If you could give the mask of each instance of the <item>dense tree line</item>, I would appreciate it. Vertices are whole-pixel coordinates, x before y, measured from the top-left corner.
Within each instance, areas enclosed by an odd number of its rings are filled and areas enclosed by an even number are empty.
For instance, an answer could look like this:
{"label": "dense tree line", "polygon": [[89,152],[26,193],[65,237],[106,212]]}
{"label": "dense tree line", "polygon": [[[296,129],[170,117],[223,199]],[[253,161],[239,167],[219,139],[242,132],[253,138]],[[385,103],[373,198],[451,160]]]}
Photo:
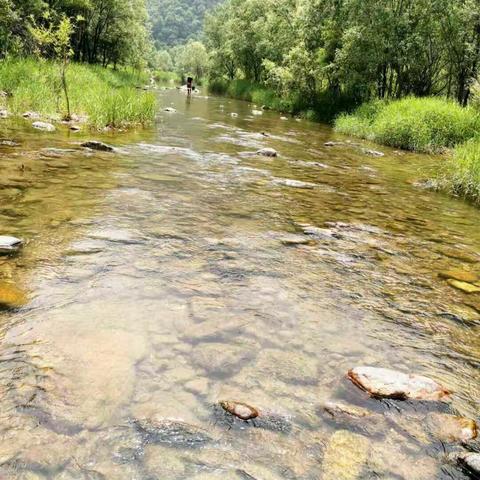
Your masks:
{"label": "dense tree line", "polygon": [[254,82],[263,82],[284,95],[295,94],[312,98],[320,92],[330,92],[335,95],[346,94],[362,99],[373,98],[398,98],[410,95],[443,95],[454,98],[464,105],[468,102],[472,86],[478,75],[480,55],[480,0],[228,0],[207,16],[205,32],[212,63],[212,75],[230,78],[243,77]]}
{"label": "dense tree line", "polygon": [[48,27],[60,23],[62,18],[70,18],[73,26],[71,42],[74,59],[81,62],[108,64],[142,64],[151,52],[147,10],[145,0],[0,0],[0,56],[30,54],[34,52],[35,42],[32,33],[32,27]]}
{"label": "dense tree line", "polygon": [[172,46],[184,44],[198,36],[202,30],[204,21],[205,13],[210,9],[223,0],[148,0],[148,5],[152,26],[152,30],[153,36],[158,46]]}

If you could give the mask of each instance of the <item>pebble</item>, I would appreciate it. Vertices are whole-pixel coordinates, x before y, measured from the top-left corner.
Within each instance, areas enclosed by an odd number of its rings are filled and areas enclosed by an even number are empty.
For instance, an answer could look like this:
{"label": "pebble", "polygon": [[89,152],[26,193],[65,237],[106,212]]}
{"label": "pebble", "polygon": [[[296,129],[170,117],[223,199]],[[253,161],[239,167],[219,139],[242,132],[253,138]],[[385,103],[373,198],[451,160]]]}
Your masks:
{"label": "pebble", "polygon": [[256,408],[249,405],[245,403],[232,401],[220,401],[219,403],[222,408],[227,412],[236,417],[242,420],[246,421],[257,418],[260,414]]}
{"label": "pebble", "polygon": [[374,397],[395,399],[402,400],[417,400],[438,401],[443,400],[448,398],[450,392],[433,380],[423,376],[396,371],[383,368],[367,367],[357,367],[348,372],[348,378],[356,385],[367,392]]}

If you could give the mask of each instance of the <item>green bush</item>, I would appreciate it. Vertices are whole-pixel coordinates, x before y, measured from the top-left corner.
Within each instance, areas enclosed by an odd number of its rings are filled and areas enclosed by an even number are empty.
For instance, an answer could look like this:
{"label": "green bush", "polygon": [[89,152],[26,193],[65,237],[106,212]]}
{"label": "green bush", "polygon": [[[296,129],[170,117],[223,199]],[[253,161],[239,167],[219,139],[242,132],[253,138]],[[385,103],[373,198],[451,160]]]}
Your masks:
{"label": "green bush", "polygon": [[[154,120],[156,103],[154,94],[136,88],[148,82],[148,75],[131,70],[116,71],[100,67],[80,64],[71,64],[68,68],[67,77],[72,112],[80,116],[87,116],[89,125],[96,128],[101,128],[106,126],[123,127],[133,124],[146,124]],[[21,114],[27,111],[35,111],[44,115],[57,118],[62,117],[66,112],[65,100],[63,96],[58,66],[50,62],[33,59],[14,59],[0,62],[0,89],[9,93],[6,106],[13,114]]]}
{"label": "green bush", "polygon": [[445,190],[453,194],[467,198],[474,201],[475,203],[480,204],[480,138],[476,137],[463,144],[458,146],[454,151],[452,157],[448,159],[445,169],[442,171],[439,184]]}
{"label": "green bush", "polygon": [[375,102],[363,105],[350,115],[343,115],[337,118],[335,126],[338,132],[369,139],[385,145],[421,152],[440,152],[466,141],[474,136],[480,125],[480,119],[478,114],[473,108],[463,108],[453,101],[437,98],[410,98],[389,102]]}

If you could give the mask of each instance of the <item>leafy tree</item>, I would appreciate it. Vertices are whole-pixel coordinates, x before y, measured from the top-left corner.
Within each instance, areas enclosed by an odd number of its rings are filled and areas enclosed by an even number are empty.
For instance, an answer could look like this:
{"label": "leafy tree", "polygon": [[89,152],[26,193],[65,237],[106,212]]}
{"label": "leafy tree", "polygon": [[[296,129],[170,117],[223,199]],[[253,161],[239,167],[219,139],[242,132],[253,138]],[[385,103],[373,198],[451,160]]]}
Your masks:
{"label": "leafy tree", "polygon": [[201,81],[207,72],[208,66],[208,54],[206,48],[201,42],[195,41],[191,41],[179,50],[176,59],[176,71],[184,78],[187,76],[191,76],[196,77],[197,81]]}

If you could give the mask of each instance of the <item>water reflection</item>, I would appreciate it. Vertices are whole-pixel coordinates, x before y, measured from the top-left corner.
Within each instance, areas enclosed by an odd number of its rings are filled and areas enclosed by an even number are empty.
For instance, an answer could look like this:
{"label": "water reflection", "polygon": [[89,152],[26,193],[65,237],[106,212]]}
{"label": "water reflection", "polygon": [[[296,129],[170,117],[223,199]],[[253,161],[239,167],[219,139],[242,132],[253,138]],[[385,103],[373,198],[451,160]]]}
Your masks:
{"label": "water reflection", "polygon": [[[388,151],[384,158],[369,157],[356,142],[325,148],[333,133],[328,128],[294,120],[279,121],[277,113],[252,114],[252,105],[223,99],[191,98],[165,91],[159,103],[177,108],[177,113],[159,113],[156,128],[106,140],[119,143],[120,154],[92,153],[78,147],[81,136],[33,134],[21,124],[3,124],[1,136],[21,143],[19,147],[1,146],[0,225],[3,233],[27,238],[27,246],[19,256],[0,258],[1,279],[30,295],[27,306],[1,313],[1,478],[106,478],[285,479],[349,478],[462,479],[465,475],[445,460],[445,446],[433,437],[425,420],[432,410],[454,411],[475,419],[479,408],[480,299],[452,287],[439,273],[454,270],[479,274],[480,238],[477,209],[411,185],[440,159]],[[361,363],[425,373],[456,391],[450,406],[372,401],[344,379],[348,369]],[[223,424],[213,407],[220,399],[251,403],[275,419],[269,425]],[[371,415],[355,420],[328,414],[322,406],[334,400],[368,410]],[[263,146],[275,148],[281,155],[274,160],[250,154]]]}

